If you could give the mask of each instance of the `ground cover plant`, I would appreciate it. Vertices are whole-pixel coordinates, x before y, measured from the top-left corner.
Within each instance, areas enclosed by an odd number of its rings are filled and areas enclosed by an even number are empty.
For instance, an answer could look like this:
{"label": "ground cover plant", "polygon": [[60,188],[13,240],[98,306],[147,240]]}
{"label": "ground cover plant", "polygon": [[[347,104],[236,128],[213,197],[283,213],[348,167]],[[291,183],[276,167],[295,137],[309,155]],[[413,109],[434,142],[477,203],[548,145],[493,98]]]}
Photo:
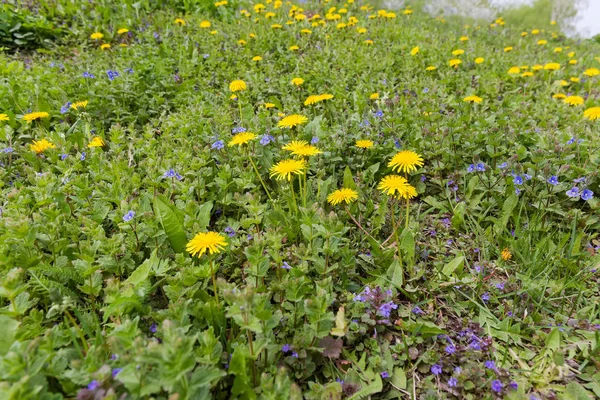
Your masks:
{"label": "ground cover plant", "polygon": [[0,397],[8,399],[258,399],[502,399],[584,399],[600,397],[600,311],[598,305],[598,203],[600,43],[566,38],[552,21],[547,27],[513,26],[504,20],[468,22],[429,16],[415,6],[391,11],[362,2],[154,2],[58,1],[22,5],[10,13],[39,17],[64,33],[59,40],[46,42],[42,51],[16,45],[0,55],[0,302]]}

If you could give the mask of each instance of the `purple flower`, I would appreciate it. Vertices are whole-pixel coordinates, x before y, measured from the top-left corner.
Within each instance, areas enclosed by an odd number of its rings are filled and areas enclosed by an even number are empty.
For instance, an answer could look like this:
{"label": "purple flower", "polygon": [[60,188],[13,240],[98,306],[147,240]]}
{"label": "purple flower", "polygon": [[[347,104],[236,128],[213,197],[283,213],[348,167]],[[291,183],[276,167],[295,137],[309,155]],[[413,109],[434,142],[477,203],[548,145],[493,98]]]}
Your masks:
{"label": "purple flower", "polygon": [[291,270],[292,267],[286,262],[283,262],[282,266],[280,268],[288,270]]}
{"label": "purple flower", "polygon": [[82,75],[83,78],[94,78],[96,77],[92,74],[87,72],[84,72]]}
{"label": "purple flower", "polygon": [[553,185],[557,185],[559,182],[557,178],[557,176],[553,175],[555,176],[551,176],[547,181],[549,184]]}
{"label": "purple flower", "polygon": [[579,177],[581,178],[574,179],[573,182],[576,183],[585,183],[586,179],[586,177]]}
{"label": "purple flower", "polygon": [[486,292],[482,294],[481,299],[485,302],[487,303],[490,299],[490,296],[488,292]]}
{"label": "purple flower", "polygon": [[[223,140],[218,140],[212,144],[211,149],[213,149],[220,150],[224,148],[224,144]],[[262,145],[262,140],[261,143]]]}
{"label": "purple flower", "polygon": [[524,176],[526,180],[531,180],[532,178],[532,176],[528,174],[524,174],[523,176]]}
{"label": "purple flower", "polygon": [[379,110],[375,112],[374,115],[379,118],[383,117],[383,115],[384,115],[382,110]]}
{"label": "purple flower", "polygon": [[420,177],[421,182],[425,182],[427,178],[425,177],[427,176],[423,175]]}
{"label": "purple flower", "polygon": [[100,388],[100,384],[97,380],[93,380],[88,384],[87,388],[90,390],[96,390],[99,386]]}
{"label": "purple flower", "polygon": [[495,287],[500,290],[504,290],[505,286],[505,283],[501,283],[503,282],[495,284]]}
{"label": "purple flower", "polygon": [[117,77],[119,77],[120,76],[118,72],[116,71],[109,70],[106,72],[109,80],[112,81]]}
{"label": "purple flower", "polygon": [[164,178],[175,178],[178,180],[182,180],[183,178],[180,174],[173,169],[168,169],[163,175]]}
{"label": "purple flower", "polygon": [[451,377],[448,381],[448,386],[451,387],[456,387],[458,383],[458,381],[455,377]]}
{"label": "purple flower", "polygon": [[399,307],[392,301],[390,301],[390,302],[382,304],[378,309],[378,314],[386,318],[390,316],[391,312],[393,309],[397,309]]}
{"label": "purple flower", "polygon": [[500,380],[494,380],[492,383],[491,387],[493,392],[499,393],[502,391],[503,387],[504,386]]}
{"label": "purple flower", "polygon": [[130,210],[123,216],[123,220],[124,222],[128,222],[130,221],[135,217],[136,213],[134,211]]}
{"label": "purple flower", "polygon": [[389,374],[387,371],[384,371],[380,373],[381,377],[381,378],[386,379],[384,378],[389,378],[390,375]]}
{"label": "purple flower", "polygon": [[133,74],[134,72],[135,71],[131,68],[127,68],[126,70],[125,68],[125,72],[130,73],[128,74]]}
{"label": "purple flower", "polygon": [[67,102],[61,107],[60,112],[62,114],[64,114],[68,112],[71,105],[71,102]]}
{"label": "purple flower", "polygon": [[247,131],[247,129],[243,127],[237,127],[232,129],[232,133],[242,133]]}
{"label": "purple flower", "polygon": [[259,143],[264,146],[269,144],[270,143],[275,141],[275,138],[272,136],[268,134],[264,134]]}
{"label": "purple flower", "polygon": [[475,166],[475,170],[479,172],[484,172],[485,170],[485,164],[481,162],[479,163]]}
{"label": "purple flower", "polygon": [[475,170],[475,166],[474,164],[470,164],[468,168],[467,167],[467,172],[470,173],[474,172]]}
{"label": "purple flower", "polygon": [[438,364],[434,364],[431,368],[431,372],[435,375],[438,375],[442,373],[442,366]]}
{"label": "purple flower", "polygon": [[494,361],[490,360],[486,360],[484,364],[487,369],[489,369],[496,370],[496,366]]}
{"label": "purple flower", "polygon": [[569,197],[573,198],[577,198],[580,196],[579,191],[577,187],[574,187],[572,188],[566,192],[566,195]]}
{"label": "purple flower", "polygon": [[203,57],[205,59],[209,58],[210,55],[208,54],[204,54]]}
{"label": "purple flower", "polygon": [[114,368],[112,371],[112,377],[114,378],[124,369],[122,368]]}
{"label": "purple flower", "polygon": [[518,390],[518,383],[514,381],[511,381],[508,386],[509,386],[510,389],[514,390]]}
{"label": "purple flower", "polygon": [[513,183],[516,185],[521,185],[523,184],[523,180],[521,176],[519,175],[515,175],[513,179]]}
{"label": "purple flower", "polygon": [[292,352],[292,357],[296,358],[300,357],[299,356],[297,352]]}
{"label": "purple flower", "polygon": [[224,232],[230,237],[234,237],[236,233],[236,231],[232,228],[229,226],[225,228]]}
{"label": "purple flower", "polygon": [[462,368],[458,366],[454,368],[454,373],[459,374],[462,372]]}
{"label": "purple flower", "polygon": [[424,93],[428,93],[429,92],[429,88],[424,88],[422,92]]}
{"label": "purple flower", "polygon": [[418,306],[414,306],[416,307],[413,307],[412,312],[413,313],[417,315],[422,315],[424,313],[422,309]]}
{"label": "purple flower", "polygon": [[84,161],[86,158],[86,152],[82,152],[80,158],[81,161]]}
{"label": "purple flower", "polygon": [[14,148],[10,147],[7,147],[3,149],[0,151],[7,154],[12,153],[14,152]]}
{"label": "purple flower", "polygon": [[68,156],[68,154],[63,154],[65,153],[61,154],[60,155],[61,160],[65,160]]}
{"label": "purple flower", "polygon": [[507,162],[505,162],[501,163],[498,167],[499,169],[503,169],[507,168],[508,165]]}
{"label": "purple flower", "polygon": [[452,344],[448,344],[445,348],[446,353],[450,355],[451,355],[455,354],[456,350],[456,347]]}
{"label": "purple flower", "polygon": [[149,329],[151,333],[156,333],[157,331],[157,325],[156,323],[152,323]]}
{"label": "purple flower", "polygon": [[581,195],[581,199],[585,201],[587,201],[593,198],[593,194],[595,194],[590,190],[586,188],[587,189],[584,189]]}
{"label": "purple flower", "polygon": [[316,144],[318,143],[320,139],[319,138],[315,136],[315,138],[314,136],[311,140],[311,144],[315,145]]}
{"label": "purple flower", "polygon": [[288,344],[284,344],[282,347],[282,352],[286,353],[290,351],[291,349],[291,345]]}

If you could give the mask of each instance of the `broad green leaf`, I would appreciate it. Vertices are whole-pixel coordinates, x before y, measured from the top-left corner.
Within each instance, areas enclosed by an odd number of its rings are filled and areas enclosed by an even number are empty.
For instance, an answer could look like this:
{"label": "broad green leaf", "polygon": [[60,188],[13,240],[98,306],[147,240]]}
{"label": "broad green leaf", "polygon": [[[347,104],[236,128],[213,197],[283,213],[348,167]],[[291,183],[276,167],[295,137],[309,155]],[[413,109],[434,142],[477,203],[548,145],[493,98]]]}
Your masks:
{"label": "broad green leaf", "polygon": [[346,334],[347,328],[347,324],[345,320],[345,309],[342,305],[338,310],[338,311],[335,318],[335,326],[331,331],[331,335],[336,336],[342,337]]}
{"label": "broad green leaf", "polygon": [[19,324],[19,322],[5,315],[0,315],[0,354],[3,355],[7,353],[11,345],[13,344]]}
{"label": "broad green leaf", "polygon": [[347,166],[345,167],[343,178],[343,187],[352,189],[356,189],[356,185],[351,171],[349,167]]}
{"label": "broad green leaf", "polygon": [[196,216],[196,221],[199,226],[199,229],[202,230],[206,229],[210,223],[211,213],[213,206],[213,201],[208,201],[200,206]]}
{"label": "broad green leaf", "polygon": [[177,215],[170,205],[162,198],[158,196],[154,198],[154,212],[158,219],[166,234],[171,246],[176,253],[180,253],[185,251],[187,240],[183,226]]}
{"label": "broad green leaf", "polygon": [[443,267],[442,272],[445,276],[450,277],[455,271],[457,269],[462,267],[464,263],[464,256],[458,256],[452,260]]}

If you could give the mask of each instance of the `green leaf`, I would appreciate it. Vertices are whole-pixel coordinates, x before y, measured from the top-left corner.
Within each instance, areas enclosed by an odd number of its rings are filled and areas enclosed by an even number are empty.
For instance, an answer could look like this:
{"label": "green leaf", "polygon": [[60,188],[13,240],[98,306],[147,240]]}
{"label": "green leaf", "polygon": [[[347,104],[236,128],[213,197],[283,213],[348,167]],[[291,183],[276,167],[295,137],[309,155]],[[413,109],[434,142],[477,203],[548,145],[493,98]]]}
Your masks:
{"label": "green leaf", "polygon": [[584,388],[579,384],[575,382],[570,382],[566,387],[565,391],[562,397],[563,400],[588,400],[593,399],[593,396]]}
{"label": "green leaf", "polygon": [[403,253],[410,263],[414,259],[415,249],[415,242],[413,233],[410,230],[406,229],[402,233],[400,239],[400,248]]}
{"label": "green leaf", "polygon": [[442,272],[445,276],[450,277],[455,271],[457,269],[462,267],[464,263],[464,256],[458,256],[448,263],[443,267]]}
{"label": "green leaf", "polygon": [[398,260],[394,260],[388,269],[386,275],[390,280],[393,285],[397,288],[402,288],[403,284],[403,269],[401,265]]}
{"label": "green leaf", "polygon": [[200,206],[198,212],[196,216],[196,221],[199,226],[199,229],[202,230],[206,229],[210,223],[211,213],[213,206],[213,201],[208,201]]}
{"label": "green leaf", "polygon": [[0,315],[0,354],[5,355],[8,351],[13,343],[15,339],[17,329],[19,325],[19,322],[14,320],[9,317],[5,315]]}
{"label": "green leaf", "polygon": [[347,166],[345,167],[343,178],[343,187],[345,188],[356,189],[356,185],[351,171],[349,167]]}
{"label": "green leaf", "polygon": [[546,349],[551,350],[558,350],[560,347],[560,331],[556,328],[554,328],[548,335],[546,338],[545,343]]}
{"label": "green leaf", "polygon": [[382,382],[379,374],[375,374],[375,380],[357,392],[348,399],[353,400],[365,399],[374,394],[381,392],[382,388]]}
{"label": "green leaf", "polygon": [[394,386],[398,387],[402,389],[406,389],[406,385],[407,381],[406,375],[403,369],[399,367],[396,367],[393,374],[391,378],[391,380],[394,385]]}
{"label": "green leaf", "polygon": [[177,253],[181,253],[185,251],[187,240],[183,226],[177,215],[170,205],[162,198],[158,196],[154,198],[154,212],[164,230],[173,249]]}
{"label": "green leaf", "polygon": [[506,227],[511,216],[513,210],[517,204],[519,198],[513,193],[506,199],[503,205],[502,210],[501,216],[498,220],[496,224],[496,229],[499,231],[503,231]]}

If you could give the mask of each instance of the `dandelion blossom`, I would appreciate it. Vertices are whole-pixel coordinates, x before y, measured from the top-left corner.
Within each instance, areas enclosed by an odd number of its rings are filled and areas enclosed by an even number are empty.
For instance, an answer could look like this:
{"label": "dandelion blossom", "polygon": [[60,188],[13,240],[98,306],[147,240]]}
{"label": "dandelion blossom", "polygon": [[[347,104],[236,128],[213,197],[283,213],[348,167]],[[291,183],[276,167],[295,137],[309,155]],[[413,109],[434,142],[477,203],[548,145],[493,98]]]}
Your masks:
{"label": "dandelion blossom", "polygon": [[45,112],[34,112],[23,115],[22,119],[28,122],[30,122],[39,119],[47,118],[49,117],[49,113]]}
{"label": "dandelion blossom", "polygon": [[415,187],[409,184],[408,183],[404,189],[404,190],[399,191],[398,195],[400,198],[407,199],[411,199],[417,196],[417,192]]}
{"label": "dandelion blossom", "polygon": [[397,193],[399,195],[407,191],[408,181],[404,177],[397,175],[390,175],[383,177],[377,188],[387,195],[393,195]]}
{"label": "dandelion blossom", "polygon": [[243,91],[247,89],[247,87],[246,83],[242,80],[235,80],[231,82],[229,86],[230,91],[233,92]]}
{"label": "dandelion blossom", "polygon": [[124,34],[129,32],[129,29],[125,28],[122,28],[118,30],[117,33],[118,34]]}
{"label": "dandelion blossom", "polygon": [[594,107],[587,109],[584,113],[584,117],[592,121],[599,119],[600,119],[600,107]]}
{"label": "dandelion blossom", "polygon": [[88,101],[86,100],[84,101],[79,101],[72,104],[71,103],[71,108],[77,110],[81,108],[86,108],[88,104]]}
{"label": "dandelion blossom", "polygon": [[590,69],[586,69],[583,74],[589,77],[593,77],[594,76],[600,75],[600,70],[596,68],[588,68]]}
{"label": "dandelion blossom", "polygon": [[205,253],[214,254],[218,253],[224,249],[227,244],[224,236],[216,232],[210,231],[208,232],[203,232],[199,233],[192,239],[187,243],[186,250],[193,256],[201,256]]}
{"label": "dandelion blossom", "polygon": [[270,177],[274,177],[278,180],[286,179],[290,182],[293,175],[300,175],[305,174],[305,170],[307,165],[305,159],[294,160],[296,159],[287,159],[279,162],[275,165],[271,167],[270,172]]}
{"label": "dandelion blossom", "polygon": [[107,43],[103,44],[100,47],[101,50],[105,50],[111,48],[111,45]]}
{"label": "dandelion blossom", "polygon": [[398,170],[406,173],[411,172],[415,170],[419,167],[423,166],[423,158],[418,154],[412,151],[408,150],[403,150],[394,155],[388,164],[388,167],[391,167],[394,171]]}
{"label": "dandelion blossom", "polygon": [[374,144],[374,142],[370,140],[357,140],[355,143],[355,147],[365,149],[367,149],[373,146]]}
{"label": "dandelion blossom", "polygon": [[375,100],[379,99],[379,93],[372,93],[369,97],[370,100]]}
{"label": "dandelion blossom", "polygon": [[287,144],[282,147],[283,150],[289,151],[293,153],[294,152],[303,147],[308,146],[308,142],[303,140],[294,140]]}
{"label": "dandelion blossom", "polygon": [[98,40],[102,39],[105,36],[100,32],[95,32],[90,35],[90,37],[91,39]]}
{"label": "dandelion blossom", "polygon": [[516,66],[514,66],[510,68],[507,73],[510,75],[513,75],[520,74],[521,70],[520,67]]}
{"label": "dandelion blossom", "polygon": [[476,64],[480,64],[484,62],[486,60],[482,57],[479,57],[474,60],[474,61]]}
{"label": "dandelion blossom", "polygon": [[260,56],[254,56],[252,59],[252,61],[261,61],[262,59],[262,57]]}
{"label": "dandelion blossom", "polygon": [[428,66],[427,68],[426,66],[426,71],[434,71],[438,68],[434,66]]}
{"label": "dandelion blossom", "polygon": [[104,140],[100,137],[99,136],[95,136],[90,142],[87,147],[90,148],[99,147],[103,147],[105,144]]}
{"label": "dandelion blossom", "polygon": [[306,123],[308,120],[308,118],[304,116],[296,114],[292,114],[283,118],[283,119],[279,121],[278,126],[278,127],[283,128],[290,128]]}
{"label": "dandelion blossom", "polygon": [[501,253],[501,258],[505,261],[507,261],[511,259],[512,257],[512,255],[509,249],[508,248],[504,248]]}
{"label": "dandelion blossom", "polygon": [[9,121],[10,119],[8,115],[6,114],[0,114],[0,121]]}
{"label": "dandelion blossom", "polygon": [[307,97],[308,98],[304,101],[304,105],[311,105],[319,102],[320,100],[318,95],[311,95]]}
{"label": "dandelion blossom", "polygon": [[466,97],[462,100],[465,102],[476,103],[478,104],[481,103],[483,99],[480,97],[475,95],[471,95]]}
{"label": "dandelion blossom", "polygon": [[453,51],[452,50],[452,55],[457,56],[464,54],[464,50],[462,49],[458,49]]}
{"label": "dandelion blossom", "polygon": [[560,65],[561,64],[552,62],[544,65],[543,69],[546,70],[554,71],[560,69]]}
{"label": "dandelion blossom", "polygon": [[200,24],[200,28],[206,29],[211,27],[211,22],[206,20],[203,20]]}
{"label": "dandelion blossom", "polygon": [[258,137],[257,136],[257,135],[251,132],[243,132],[236,134],[228,143],[228,147],[231,147],[237,145],[243,145],[248,143]]}
{"label": "dandelion blossom", "polygon": [[413,50],[410,51],[410,55],[413,56],[414,56],[419,53],[420,49],[419,46],[417,46],[411,49]]}
{"label": "dandelion blossom", "polygon": [[296,86],[299,86],[303,84],[304,83],[304,79],[298,77],[291,79],[291,83]]}
{"label": "dandelion blossom", "polygon": [[450,67],[457,67],[463,62],[459,59],[452,59],[448,61],[450,62],[449,63]]}
{"label": "dandelion blossom", "polygon": [[184,26],[186,25],[186,21],[180,18],[176,18],[174,21],[174,23],[178,24],[180,26]]}
{"label": "dandelion blossom", "polygon": [[568,104],[572,106],[580,105],[584,104],[584,99],[580,96],[567,96],[563,101],[567,104]]}
{"label": "dandelion blossom", "polygon": [[54,144],[45,139],[41,139],[43,140],[35,141],[35,139],[31,145],[30,143],[30,148],[38,154],[42,153],[46,150],[57,147]]}
{"label": "dandelion blossom", "polygon": [[566,95],[561,93],[557,93],[553,95],[552,98],[557,99],[565,99],[566,97]]}
{"label": "dandelion blossom", "polygon": [[337,190],[333,192],[327,197],[327,201],[332,205],[337,205],[343,202],[348,204],[358,199],[358,194],[355,190],[348,188],[343,188]]}

